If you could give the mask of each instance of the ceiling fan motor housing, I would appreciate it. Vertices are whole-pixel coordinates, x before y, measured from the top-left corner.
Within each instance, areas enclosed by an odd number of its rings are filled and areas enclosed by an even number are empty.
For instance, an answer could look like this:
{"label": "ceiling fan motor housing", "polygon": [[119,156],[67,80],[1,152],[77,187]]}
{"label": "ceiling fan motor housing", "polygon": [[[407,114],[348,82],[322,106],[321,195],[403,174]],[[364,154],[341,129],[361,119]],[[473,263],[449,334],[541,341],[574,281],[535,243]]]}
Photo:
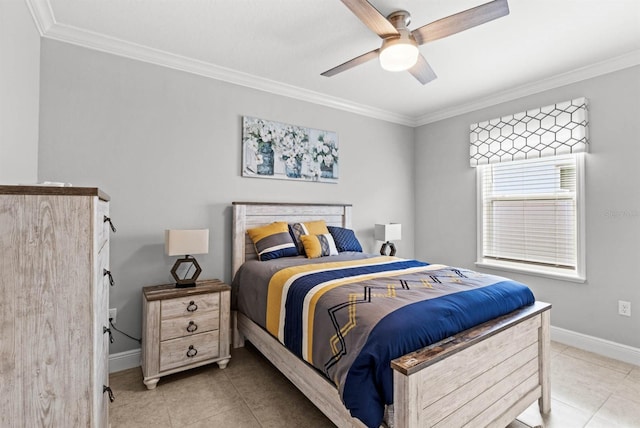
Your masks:
{"label": "ceiling fan motor housing", "polygon": [[380,50],[379,58],[382,68],[388,71],[404,71],[412,67],[416,64],[419,55],[418,44],[407,27],[411,20],[409,12],[401,10],[390,14],[387,18],[396,28],[399,34],[385,38],[382,43]]}
{"label": "ceiling fan motor housing", "polygon": [[398,30],[405,29],[405,31],[411,22],[411,16],[409,12],[405,10],[400,10],[393,12],[387,16],[387,20],[389,20]]}

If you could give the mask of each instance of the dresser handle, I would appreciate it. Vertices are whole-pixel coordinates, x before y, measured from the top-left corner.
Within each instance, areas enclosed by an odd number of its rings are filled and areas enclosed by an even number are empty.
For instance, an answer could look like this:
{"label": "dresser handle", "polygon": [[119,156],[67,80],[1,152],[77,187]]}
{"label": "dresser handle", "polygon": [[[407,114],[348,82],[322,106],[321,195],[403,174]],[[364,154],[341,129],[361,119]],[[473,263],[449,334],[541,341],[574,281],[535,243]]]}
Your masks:
{"label": "dresser handle", "polygon": [[113,233],[117,232],[116,231],[116,229],[111,220],[109,216],[104,215],[104,219],[103,222],[108,222]]}
{"label": "dresser handle", "polygon": [[112,334],[111,329],[106,327],[107,326],[103,326],[103,334],[108,332],[109,336],[109,339],[110,343],[114,343],[113,335]]}
{"label": "dresser handle", "polygon": [[196,305],[194,301],[190,301],[190,302],[187,308],[187,311],[191,312],[195,312],[198,308],[197,303]]}
{"label": "dresser handle", "polygon": [[108,394],[110,402],[114,402],[115,401],[115,397],[112,390],[109,386],[103,385],[103,395],[106,391]]}
{"label": "dresser handle", "polygon": [[112,275],[110,271],[106,269],[103,268],[103,276],[108,276],[109,280],[110,286],[113,286],[114,284],[114,280]]}
{"label": "dresser handle", "polygon": [[197,324],[196,324],[192,321],[191,320],[186,328],[187,331],[191,333],[196,331],[198,328]]}
{"label": "dresser handle", "polygon": [[186,354],[187,357],[191,358],[197,355],[198,352],[197,349],[195,349],[193,345],[190,345],[188,350]]}

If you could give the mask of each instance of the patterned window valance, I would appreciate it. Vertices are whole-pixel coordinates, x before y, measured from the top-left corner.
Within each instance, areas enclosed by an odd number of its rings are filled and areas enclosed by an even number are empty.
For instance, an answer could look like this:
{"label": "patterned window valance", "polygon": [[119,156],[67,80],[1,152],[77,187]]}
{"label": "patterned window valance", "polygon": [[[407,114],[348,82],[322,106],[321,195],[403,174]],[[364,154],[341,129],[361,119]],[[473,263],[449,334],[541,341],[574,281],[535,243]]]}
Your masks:
{"label": "patterned window valance", "polygon": [[587,99],[584,97],[539,108],[470,125],[470,163],[472,167],[479,165],[518,160],[529,159],[573,153],[586,152],[588,145],[588,134]]}

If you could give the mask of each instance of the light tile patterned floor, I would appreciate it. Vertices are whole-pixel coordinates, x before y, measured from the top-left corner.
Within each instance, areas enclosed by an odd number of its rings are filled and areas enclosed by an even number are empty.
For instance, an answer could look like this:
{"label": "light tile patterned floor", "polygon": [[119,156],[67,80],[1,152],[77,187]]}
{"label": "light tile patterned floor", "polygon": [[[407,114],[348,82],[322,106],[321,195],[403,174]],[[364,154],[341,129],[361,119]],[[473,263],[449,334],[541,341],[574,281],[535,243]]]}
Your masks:
{"label": "light tile patterned floor", "polygon": [[[217,427],[296,428],[333,427],[332,423],[252,347],[233,350],[231,363],[222,371],[215,364],[162,378],[155,390],[147,390],[143,384],[140,367],[112,374],[109,378],[117,400],[111,404],[110,418],[111,428],[130,427]],[[518,418],[532,427],[538,425],[550,428],[605,428],[617,427],[640,428],[640,367],[624,363],[553,342],[552,347],[552,412],[542,420],[537,411],[537,405],[530,408]]]}
{"label": "light tile patterned floor", "polygon": [[640,428],[640,367],[615,360],[575,348],[552,342],[551,377],[552,412],[542,419],[534,406],[530,408],[518,418],[532,426],[539,425],[549,428],[611,428],[615,427]]}

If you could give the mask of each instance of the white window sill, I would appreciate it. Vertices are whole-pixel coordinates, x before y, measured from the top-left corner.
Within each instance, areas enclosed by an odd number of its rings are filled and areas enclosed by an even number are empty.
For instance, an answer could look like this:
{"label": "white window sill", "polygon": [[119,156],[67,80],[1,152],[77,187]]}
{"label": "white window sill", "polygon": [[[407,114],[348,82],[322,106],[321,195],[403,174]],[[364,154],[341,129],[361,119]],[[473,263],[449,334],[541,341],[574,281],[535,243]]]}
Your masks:
{"label": "white window sill", "polygon": [[486,268],[510,272],[520,273],[525,274],[566,281],[579,283],[583,283],[587,280],[585,277],[575,272],[543,266],[525,266],[521,264],[512,262],[491,260],[483,259],[475,263],[476,266]]}

